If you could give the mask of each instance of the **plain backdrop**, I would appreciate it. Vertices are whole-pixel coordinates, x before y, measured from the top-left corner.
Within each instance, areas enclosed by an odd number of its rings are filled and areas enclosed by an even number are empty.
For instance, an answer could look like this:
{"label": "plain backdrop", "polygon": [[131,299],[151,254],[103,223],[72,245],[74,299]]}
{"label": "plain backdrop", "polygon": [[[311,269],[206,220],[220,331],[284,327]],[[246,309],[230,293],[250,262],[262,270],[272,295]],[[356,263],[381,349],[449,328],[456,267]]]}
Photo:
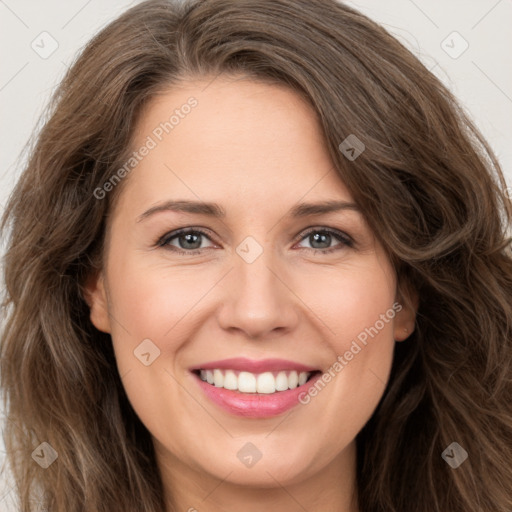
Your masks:
{"label": "plain backdrop", "polygon": [[[500,160],[509,185],[512,185],[512,55],[510,51],[512,47],[512,2],[505,0],[356,0],[346,2],[380,23],[408,47],[434,73],[452,90],[488,140]],[[104,1],[96,0],[0,0],[0,106],[1,110],[0,137],[1,164],[0,171],[0,209],[3,210],[7,198],[23,167],[24,160],[20,156],[22,148],[37,125],[42,110],[76,53],[90,38],[119,14],[139,1],[113,0]],[[16,510],[13,499],[12,482],[5,470],[0,476],[0,512],[12,512]],[[0,466],[3,458],[3,446],[0,440]]]}

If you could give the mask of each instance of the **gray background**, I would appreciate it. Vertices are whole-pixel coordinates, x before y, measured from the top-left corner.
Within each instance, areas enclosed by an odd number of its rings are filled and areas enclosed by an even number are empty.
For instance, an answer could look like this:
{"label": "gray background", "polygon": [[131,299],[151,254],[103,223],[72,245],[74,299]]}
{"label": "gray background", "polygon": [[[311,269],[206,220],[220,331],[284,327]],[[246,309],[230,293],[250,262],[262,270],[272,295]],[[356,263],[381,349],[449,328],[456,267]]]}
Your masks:
{"label": "gray background", "polygon": [[[486,137],[495,151],[504,169],[508,183],[512,186],[512,65],[512,29],[512,2],[507,0],[359,0],[347,2],[382,24],[424,62],[455,94]],[[24,145],[35,128],[44,105],[78,50],[99,30],[136,1],[110,0],[70,0],[63,2],[52,0],[0,0],[0,50],[2,65],[0,69],[0,106],[1,110],[0,139],[1,162],[0,173],[0,206],[1,210],[23,166],[24,158],[21,154]],[[12,483],[6,471],[0,473],[0,512],[16,511],[11,490]],[[3,459],[3,446],[0,440],[0,466]]]}

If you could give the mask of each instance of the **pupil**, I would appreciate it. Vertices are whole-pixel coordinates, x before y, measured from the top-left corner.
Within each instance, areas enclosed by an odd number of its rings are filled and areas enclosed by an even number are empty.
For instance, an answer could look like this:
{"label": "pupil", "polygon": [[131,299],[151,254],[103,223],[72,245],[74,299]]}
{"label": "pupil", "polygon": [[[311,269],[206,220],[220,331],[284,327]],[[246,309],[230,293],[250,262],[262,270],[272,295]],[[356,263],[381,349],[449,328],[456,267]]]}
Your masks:
{"label": "pupil", "polygon": [[[199,245],[195,246],[193,245],[197,243],[199,239],[199,235],[190,233],[180,236],[180,240],[185,240],[185,244],[180,244],[183,248],[190,249],[194,249],[199,248],[201,244],[199,240]],[[191,244],[194,246],[190,247],[190,245]],[[185,245],[185,247],[182,246]],[[195,242],[194,240],[195,237]]]}
{"label": "pupil", "polygon": [[[329,247],[331,238],[331,235],[327,233],[318,233],[311,235],[310,240],[310,241],[313,248],[323,248]],[[313,243],[318,243],[317,242],[321,244],[326,244],[322,247],[315,247]]]}

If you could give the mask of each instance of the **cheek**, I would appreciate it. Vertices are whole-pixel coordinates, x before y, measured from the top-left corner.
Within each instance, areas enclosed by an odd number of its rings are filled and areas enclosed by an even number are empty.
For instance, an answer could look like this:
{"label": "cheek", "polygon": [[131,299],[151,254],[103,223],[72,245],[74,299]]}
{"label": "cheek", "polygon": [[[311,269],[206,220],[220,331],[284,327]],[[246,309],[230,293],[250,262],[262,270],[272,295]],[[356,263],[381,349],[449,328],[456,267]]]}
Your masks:
{"label": "cheek", "polygon": [[[143,423],[153,433],[174,433],[181,428],[175,425],[176,411],[187,411],[195,405],[176,383],[180,349],[187,339],[187,331],[190,327],[188,312],[205,292],[205,282],[194,278],[193,273],[182,272],[178,269],[150,268],[134,261],[127,260],[110,271],[111,303],[116,306],[113,312],[112,337],[117,364],[129,401]],[[202,412],[194,410],[192,416],[196,416]]]}
{"label": "cheek", "polygon": [[[161,345],[164,341],[167,346],[169,341],[177,337],[173,333],[187,323],[187,316],[205,293],[210,286],[207,274],[201,274],[205,279],[197,277],[192,269],[149,267],[129,261],[112,271],[111,287],[112,303],[115,307],[111,310],[118,321],[114,328],[119,337],[126,338],[128,332],[133,337],[133,341],[149,338]],[[118,328],[121,322],[125,328]],[[160,346],[161,351],[166,347]],[[212,277],[212,284],[216,281]]]}
{"label": "cheek", "polygon": [[[302,288],[301,295],[318,315],[327,328],[325,332],[329,336],[331,346],[336,350],[337,354],[341,354],[350,349],[351,341],[359,337],[364,342],[365,337],[393,338],[393,319],[396,313],[392,308],[395,301],[396,286],[394,274],[388,263],[380,258],[374,257],[353,265],[349,265],[335,269],[327,274],[316,276],[314,288],[309,280]],[[374,329],[376,322],[378,334]]]}
{"label": "cheek", "polygon": [[[309,296],[319,304],[323,304],[321,319],[328,327],[326,340],[332,355],[324,370],[323,380],[302,399],[318,414],[322,414],[326,430],[323,435],[328,436],[336,432],[344,431],[348,437],[355,436],[371,416],[384,392],[393,360],[394,339],[393,334],[394,318],[399,309],[395,303],[395,279],[390,267],[382,265],[377,259],[374,264],[365,267],[353,268],[334,274],[329,281],[330,294],[325,294],[323,301],[317,291],[315,297]],[[343,444],[346,440],[344,436],[337,438],[337,433],[331,442]]]}

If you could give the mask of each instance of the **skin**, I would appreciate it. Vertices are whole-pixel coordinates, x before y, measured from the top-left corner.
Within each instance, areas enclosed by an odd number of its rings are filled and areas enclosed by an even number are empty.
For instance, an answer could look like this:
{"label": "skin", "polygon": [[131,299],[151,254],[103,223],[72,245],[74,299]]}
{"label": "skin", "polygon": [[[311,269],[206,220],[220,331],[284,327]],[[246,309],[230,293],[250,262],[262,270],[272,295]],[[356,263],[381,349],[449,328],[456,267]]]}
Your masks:
{"label": "skin", "polygon": [[[199,103],[138,165],[127,178],[109,221],[104,268],[87,285],[92,322],[98,329],[111,334],[119,371],[131,404],[153,437],[169,509],[204,512],[245,510],[314,511],[355,512],[356,436],[371,416],[383,394],[389,376],[395,341],[405,340],[414,329],[415,310],[404,306],[311,401],[273,418],[259,419],[242,418],[220,409],[205,396],[188,369],[200,363],[242,355],[250,359],[283,358],[326,370],[350,348],[352,341],[398,301],[396,276],[385,254],[359,211],[350,209],[293,219],[286,214],[296,203],[335,200],[354,202],[329,157],[314,111],[296,93],[284,87],[221,76],[217,79],[191,80],[157,97],[146,108],[135,131],[133,147],[138,149],[157,126],[193,95]],[[143,211],[170,199],[216,202],[227,212],[223,220],[196,213],[162,211],[137,222]],[[201,254],[177,254],[169,246],[187,250],[186,240],[175,236],[166,248],[156,246],[157,239],[182,227],[204,228],[210,235],[196,238]],[[304,233],[309,227],[335,229],[354,240],[352,248],[334,237],[319,243]],[[147,367],[134,356],[134,351],[144,338],[152,340],[161,354]],[[249,264],[235,250],[248,235],[255,239],[264,252]],[[247,442],[253,442],[263,457],[248,469],[236,455]]]}

